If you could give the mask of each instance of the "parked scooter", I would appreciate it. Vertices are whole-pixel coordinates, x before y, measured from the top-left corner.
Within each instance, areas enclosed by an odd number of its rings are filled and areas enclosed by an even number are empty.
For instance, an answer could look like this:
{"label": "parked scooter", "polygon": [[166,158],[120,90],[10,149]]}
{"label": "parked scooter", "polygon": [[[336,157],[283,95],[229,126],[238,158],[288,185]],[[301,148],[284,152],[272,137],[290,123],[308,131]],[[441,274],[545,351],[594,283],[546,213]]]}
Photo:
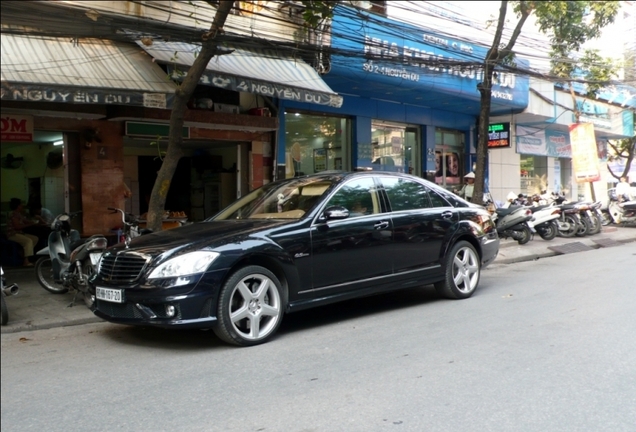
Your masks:
{"label": "parked scooter", "polygon": [[523,206],[511,206],[507,208],[494,208],[493,220],[495,218],[496,227],[499,237],[504,238],[511,238],[515,240],[521,245],[528,243],[532,237],[532,233],[528,223],[533,217],[530,209]]}
{"label": "parked scooter", "polygon": [[69,213],[62,213],[55,218],[51,226],[52,230],[48,242],[48,247],[36,252],[40,257],[35,265],[36,278],[42,287],[53,294],[61,294],[69,291],[74,292],[73,300],[68,306],[73,306],[77,296],[81,293],[87,306],[92,308],[95,298],[87,290],[89,277],[94,274],[102,254],[107,246],[107,239],[102,235],[94,235],[87,239],[81,239],[78,231],[71,229],[71,218],[82,212]]}
{"label": "parked scooter", "polygon": [[1,312],[0,319],[1,325],[5,325],[8,323],[9,315],[7,306],[5,298],[6,297],[18,294],[19,288],[16,282],[6,287],[6,281],[4,275],[4,271],[0,265],[0,288]]}
{"label": "parked scooter", "polygon": [[558,206],[547,205],[528,207],[532,213],[533,217],[534,218],[527,222],[531,230],[538,233],[543,240],[553,240],[557,235],[559,230],[558,221],[561,216],[561,210]]}
{"label": "parked scooter", "polygon": [[619,198],[616,194],[614,189],[610,189],[609,196],[608,213],[614,223],[626,225],[636,225],[636,200],[626,201],[619,201]]}

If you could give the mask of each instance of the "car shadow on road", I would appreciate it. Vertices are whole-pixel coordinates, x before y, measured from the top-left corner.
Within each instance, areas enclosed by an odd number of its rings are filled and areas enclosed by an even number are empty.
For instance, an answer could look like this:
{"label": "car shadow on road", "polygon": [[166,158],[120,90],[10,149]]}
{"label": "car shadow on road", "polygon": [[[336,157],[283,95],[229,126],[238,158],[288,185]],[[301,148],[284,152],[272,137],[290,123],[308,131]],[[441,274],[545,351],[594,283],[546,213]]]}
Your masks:
{"label": "car shadow on road", "polygon": [[[432,286],[427,286],[412,288],[345,301],[293,313],[285,316],[277,335],[290,334],[321,326],[326,326],[336,323],[368,316],[372,317],[381,314],[395,312],[409,308],[417,307],[437,301],[442,301]],[[217,338],[213,331],[173,329],[166,329],[146,327],[112,325],[98,331],[102,336],[110,339],[116,343],[165,351],[203,351],[212,348],[233,348]]]}
{"label": "car shadow on road", "polygon": [[349,300],[306,310],[293,313],[286,315],[279,331],[280,335],[345,321],[352,320],[367,316],[371,317],[381,314],[394,312],[413,307],[417,307],[437,301],[443,301],[431,285],[412,288]]}
{"label": "car shadow on road", "polygon": [[218,339],[211,330],[164,329],[160,328],[114,325],[99,331],[104,336],[120,344],[132,345],[140,347],[170,351],[179,351],[188,350],[192,351],[207,350],[211,348],[220,348],[229,346]]}

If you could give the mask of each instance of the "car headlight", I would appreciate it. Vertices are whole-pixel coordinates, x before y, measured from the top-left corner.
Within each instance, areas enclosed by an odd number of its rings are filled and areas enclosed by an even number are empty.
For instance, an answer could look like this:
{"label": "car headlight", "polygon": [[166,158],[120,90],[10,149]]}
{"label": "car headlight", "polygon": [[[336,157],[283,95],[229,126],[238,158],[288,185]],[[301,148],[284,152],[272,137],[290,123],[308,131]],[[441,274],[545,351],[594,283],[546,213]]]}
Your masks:
{"label": "car headlight", "polygon": [[147,278],[151,279],[177,277],[182,276],[195,274],[204,272],[207,268],[220,254],[216,252],[197,251],[178,256],[163,263],[153,270]]}

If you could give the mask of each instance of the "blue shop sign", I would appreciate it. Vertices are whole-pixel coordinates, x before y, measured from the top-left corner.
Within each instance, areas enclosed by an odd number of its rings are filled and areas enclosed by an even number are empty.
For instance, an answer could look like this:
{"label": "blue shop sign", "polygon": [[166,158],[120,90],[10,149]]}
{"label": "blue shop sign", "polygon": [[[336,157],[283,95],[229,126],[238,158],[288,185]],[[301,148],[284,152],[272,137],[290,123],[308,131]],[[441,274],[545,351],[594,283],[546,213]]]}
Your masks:
{"label": "blue shop sign", "polygon": [[[332,25],[332,47],[335,53],[332,57],[331,70],[324,78],[337,92],[356,93],[362,96],[380,98],[421,105],[436,106],[464,102],[463,107],[470,106],[469,112],[479,107],[480,94],[476,86],[482,81],[481,65],[487,52],[487,48],[427,32],[413,26],[376,15],[368,16],[341,6],[336,9]],[[493,112],[503,112],[520,111],[527,107],[529,80],[527,76],[522,76],[498,69],[492,91]],[[517,60],[518,66],[522,66],[528,62]]]}

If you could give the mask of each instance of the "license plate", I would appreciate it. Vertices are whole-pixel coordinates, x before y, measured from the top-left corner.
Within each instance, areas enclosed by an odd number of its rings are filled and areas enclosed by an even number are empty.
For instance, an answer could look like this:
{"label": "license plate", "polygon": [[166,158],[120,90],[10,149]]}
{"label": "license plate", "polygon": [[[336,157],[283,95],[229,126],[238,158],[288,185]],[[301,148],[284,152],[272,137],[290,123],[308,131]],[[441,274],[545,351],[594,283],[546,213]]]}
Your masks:
{"label": "license plate", "polygon": [[90,257],[92,265],[95,266],[98,264],[102,254],[100,253],[90,253]]}
{"label": "license plate", "polygon": [[119,289],[111,289],[99,287],[96,287],[96,298],[100,300],[111,302],[120,303],[124,303],[123,294],[123,290]]}

